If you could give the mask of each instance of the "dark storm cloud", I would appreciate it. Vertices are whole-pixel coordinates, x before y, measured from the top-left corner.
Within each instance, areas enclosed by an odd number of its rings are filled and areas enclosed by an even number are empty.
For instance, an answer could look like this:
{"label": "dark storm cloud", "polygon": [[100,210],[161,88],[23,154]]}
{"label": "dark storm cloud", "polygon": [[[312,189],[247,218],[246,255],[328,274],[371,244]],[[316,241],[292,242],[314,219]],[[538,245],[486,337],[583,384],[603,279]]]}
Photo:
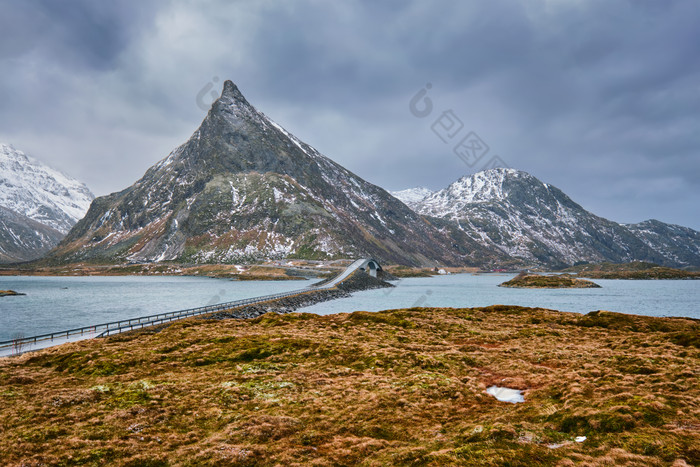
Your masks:
{"label": "dark storm cloud", "polygon": [[[0,27],[6,40],[0,41],[0,138],[81,178],[100,194],[125,187],[192,133],[203,117],[195,96],[209,84],[219,89],[224,79],[233,79],[256,107],[332,158],[371,181],[391,190],[422,185],[437,189],[481,167],[467,167],[429,128],[441,111],[452,109],[469,129],[477,132],[503,160],[563,189],[585,207],[617,221],[632,222],[652,217],[700,228],[696,205],[700,190],[700,116],[697,111],[700,103],[700,4],[692,1],[497,1],[285,2],[212,0],[199,2],[18,2],[1,7]],[[429,81],[436,113],[419,120],[408,111],[408,100]]]}
{"label": "dark storm cloud", "polygon": [[4,3],[0,23],[4,35],[0,51],[0,56],[4,59],[10,57],[20,57],[30,52],[37,52],[47,61],[60,61],[72,65],[98,69],[112,66],[115,59],[138,31],[143,17],[150,9],[146,3],[133,0],[116,3],[72,0],[63,2],[48,0],[33,0],[35,1]]}

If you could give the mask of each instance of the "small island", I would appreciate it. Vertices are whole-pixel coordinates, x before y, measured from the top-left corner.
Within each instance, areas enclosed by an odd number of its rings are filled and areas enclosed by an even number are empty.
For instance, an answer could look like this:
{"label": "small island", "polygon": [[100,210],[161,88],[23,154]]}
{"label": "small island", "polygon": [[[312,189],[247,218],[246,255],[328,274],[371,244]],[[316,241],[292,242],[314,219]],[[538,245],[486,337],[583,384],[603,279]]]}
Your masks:
{"label": "small island", "polygon": [[574,278],[566,274],[562,275],[545,275],[521,273],[514,278],[499,285],[499,287],[524,288],[600,288],[601,286],[593,282],[586,280]]}
{"label": "small island", "polygon": [[0,290],[0,297],[9,296],[16,296],[25,295],[27,294],[17,292],[12,290]]}

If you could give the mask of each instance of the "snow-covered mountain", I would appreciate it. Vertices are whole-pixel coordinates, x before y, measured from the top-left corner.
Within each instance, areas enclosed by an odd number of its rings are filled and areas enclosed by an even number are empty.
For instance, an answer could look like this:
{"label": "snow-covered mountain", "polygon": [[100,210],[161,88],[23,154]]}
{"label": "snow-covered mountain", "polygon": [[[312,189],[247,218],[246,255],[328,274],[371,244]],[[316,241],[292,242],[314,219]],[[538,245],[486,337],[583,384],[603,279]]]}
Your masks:
{"label": "snow-covered mountain", "polygon": [[418,187],[416,188],[412,188],[399,191],[393,191],[389,193],[401,201],[409,207],[415,209],[421,201],[422,201],[427,197],[433,194],[433,191],[423,187]]}
{"label": "snow-covered mountain", "polygon": [[0,206],[0,263],[12,263],[33,260],[41,257],[57,244],[63,238],[64,234],[54,229],[4,207]]}
{"label": "snow-covered mountain", "polygon": [[417,213],[450,221],[461,231],[486,248],[495,247],[512,257],[536,264],[552,266],[570,265],[578,261],[597,262],[601,261],[622,262],[638,260],[679,267],[700,264],[700,232],[659,223],[651,228],[648,222],[631,226],[624,226],[597,216],[587,211],[554,186],[544,183],[527,173],[512,169],[496,168],[461,178],[446,188],[429,195],[411,206]]}
{"label": "snow-covered mountain", "polygon": [[0,144],[0,263],[25,261],[37,259],[57,245],[60,240],[87,211],[94,196],[84,184],[27,156],[10,145]]}
{"label": "snow-covered mountain", "polygon": [[52,253],[49,260],[56,262],[88,261],[171,260],[194,262],[219,262],[281,257],[323,258],[372,256],[381,261],[409,264],[478,264],[505,257],[500,251],[490,254],[463,233],[444,228],[438,219],[434,224],[418,215],[384,190],[364,180],[321,154],[314,148],[296,138],[251,105],[231,81],[226,81],[221,97],[215,101],[203,122],[189,140],[147,171],[139,181],[122,191],[95,200],[87,214]]}
{"label": "snow-covered mountain", "polygon": [[86,213],[94,196],[84,184],[27,156],[22,152],[9,145],[0,144],[0,205],[65,234]]}

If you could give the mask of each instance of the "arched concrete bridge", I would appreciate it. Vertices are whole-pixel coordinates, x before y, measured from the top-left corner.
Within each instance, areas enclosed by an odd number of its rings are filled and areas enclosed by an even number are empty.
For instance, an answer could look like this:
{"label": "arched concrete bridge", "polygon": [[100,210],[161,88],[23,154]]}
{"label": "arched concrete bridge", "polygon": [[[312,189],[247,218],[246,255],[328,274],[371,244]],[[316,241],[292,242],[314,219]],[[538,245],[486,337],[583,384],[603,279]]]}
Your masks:
{"label": "arched concrete bridge", "polygon": [[367,259],[364,259],[362,265],[360,265],[359,269],[363,270],[373,277],[377,277],[378,271],[382,271],[382,266],[375,260],[371,258]]}
{"label": "arched concrete bridge", "polygon": [[381,265],[374,258],[363,258],[355,261],[351,264],[341,273],[329,281],[317,286],[317,288],[330,288],[335,286],[344,280],[357,270],[361,270],[367,272],[370,276],[375,277],[377,276],[377,272],[382,270]]}

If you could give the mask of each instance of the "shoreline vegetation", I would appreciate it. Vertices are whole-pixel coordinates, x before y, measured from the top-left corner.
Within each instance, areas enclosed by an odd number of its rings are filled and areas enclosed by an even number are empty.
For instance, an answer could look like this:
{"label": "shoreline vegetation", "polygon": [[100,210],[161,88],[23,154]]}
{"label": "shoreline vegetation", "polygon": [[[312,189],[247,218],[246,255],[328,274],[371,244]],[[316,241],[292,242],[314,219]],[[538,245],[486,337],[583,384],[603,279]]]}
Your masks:
{"label": "shoreline vegetation", "polygon": [[685,279],[696,280],[700,279],[700,271],[689,271],[667,267],[663,267],[653,263],[641,262],[631,262],[633,263],[616,264],[612,263],[590,264],[583,264],[562,270],[562,272],[571,273],[575,273],[577,277],[596,279],[615,279],[638,280],[672,280]]}
{"label": "shoreline vegetation", "polygon": [[80,263],[60,266],[11,265],[0,266],[0,277],[16,275],[57,276],[117,276],[140,275],[150,276],[154,275],[195,276],[221,278],[227,278],[233,280],[305,280],[309,278],[318,278],[323,279],[335,276],[345,268],[352,261],[315,262],[295,260],[287,261],[271,261],[263,263],[246,265],[224,264],[210,264],[186,265],[170,262],[106,265]]}
{"label": "shoreline vegetation", "polygon": [[[115,276],[138,275],[172,275],[226,278],[233,280],[284,280],[325,279],[335,276],[350,264],[351,260],[309,260],[289,259],[247,264],[182,264],[173,262],[116,264],[100,264],[80,263],[57,266],[49,266],[39,263],[32,263],[9,265],[0,265],[0,277],[17,275],[56,276]],[[618,264],[611,263],[591,264],[586,263],[561,270],[556,273],[568,273],[576,278],[645,280],[654,279],[700,279],[700,271],[689,271],[659,266],[653,263],[633,262]],[[483,269],[476,267],[415,267],[395,265],[383,265],[384,270],[398,278],[417,277],[428,277],[450,274],[468,273],[475,274],[520,272],[516,269]],[[543,273],[547,271],[534,270]]]}
{"label": "shoreline vegetation", "polygon": [[557,275],[546,275],[521,273],[512,279],[498,285],[499,287],[520,288],[600,288],[601,286],[593,282],[586,280],[572,277],[567,274]]}
{"label": "shoreline vegetation", "polygon": [[[231,264],[213,264],[185,265],[171,262],[107,265],[80,263],[61,266],[51,266],[27,264],[21,265],[0,265],[0,277],[14,275],[69,276],[113,276],[136,275],[179,275],[227,278],[234,280],[304,280],[310,278],[327,279],[335,276],[351,263],[351,260],[324,261],[296,260],[280,260],[261,263],[237,265]],[[401,265],[386,265],[383,269],[398,278],[415,277],[428,277],[445,274],[484,272],[475,267],[413,267]]]}
{"label": "shoreline vegetation", "polygon": [[[61,464],[159,465],[182,464],[213,465],[346,465],[362,463],[369,465],[697,465],[700,461],[700,385],[700,321],[682,318],[656,318],[599,311],[583,315],[536,308],[499,305],[481,308],[421,308],[328,315],[267,313],[255,319],[183,320],[162,328],[73,343],[0,360],[0,402],[3,408],[3,428],[0,432],[0,456],[6,465]],[[500,402],[485,392],[492,385],[524,391],[525,403]]]}

